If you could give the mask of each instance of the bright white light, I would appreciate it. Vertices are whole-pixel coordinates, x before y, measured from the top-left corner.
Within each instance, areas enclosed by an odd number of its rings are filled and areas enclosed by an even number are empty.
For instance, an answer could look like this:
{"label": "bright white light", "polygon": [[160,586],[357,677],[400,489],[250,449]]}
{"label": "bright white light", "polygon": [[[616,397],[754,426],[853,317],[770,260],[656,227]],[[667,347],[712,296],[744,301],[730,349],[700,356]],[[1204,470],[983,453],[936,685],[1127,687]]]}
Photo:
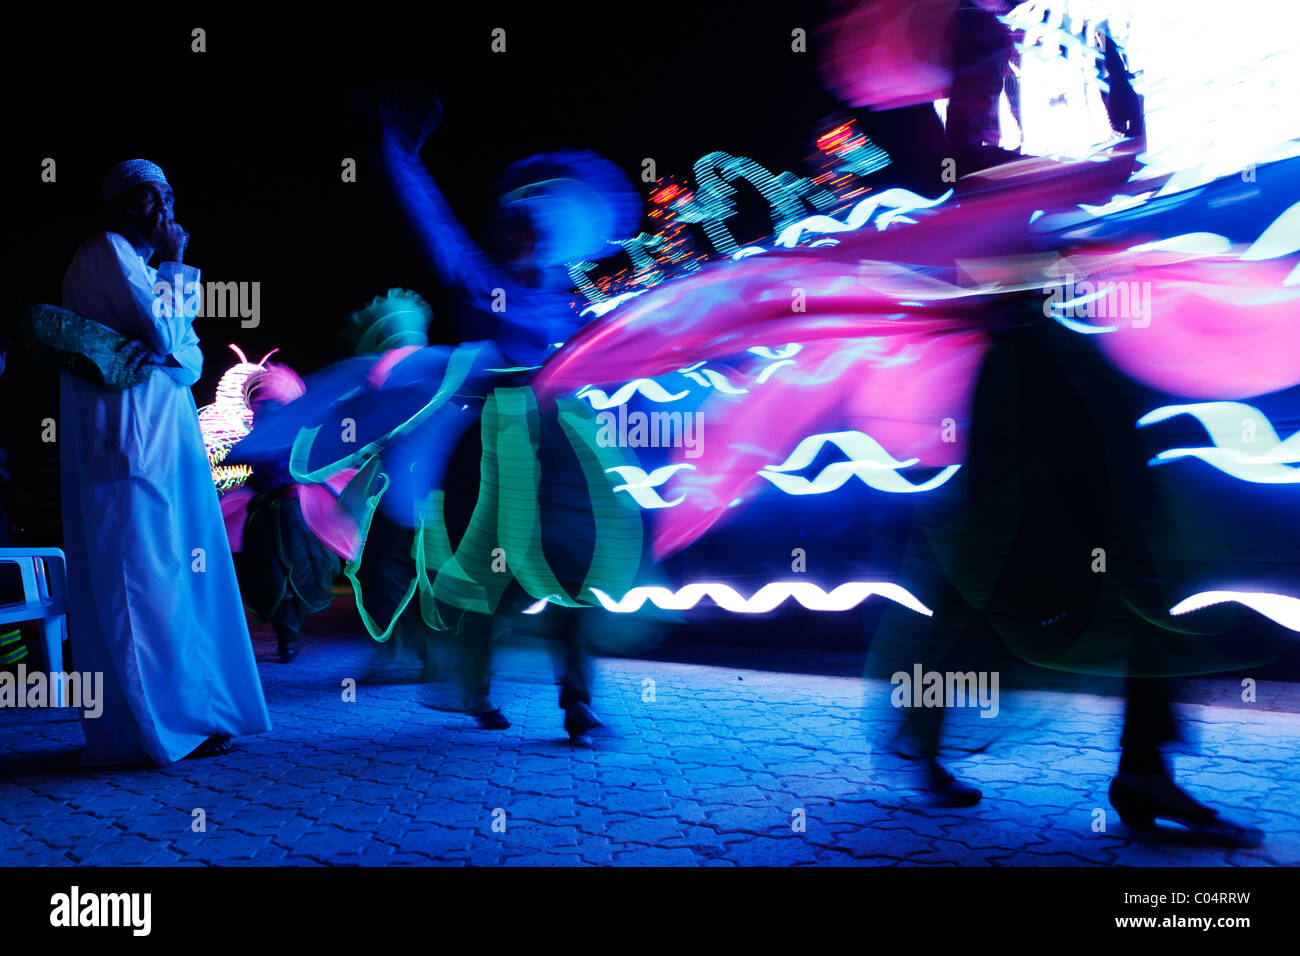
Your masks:
{"label": "bright white light", "polygon": [[614,492],[625,491],[634,499],[638,506],[646,510],[672,507],[680,503],[687,497],[684,493],[672,501],[665,501],[654,489],[663,485],[681,470],[695,470],[696,466],[686,463],[675,463],[655,469],[649,473],[636,466],[626,465],[616,466],[606,469],[606,473],[616,473],[625,483],[612,487]]}
{"label": "bright white light", "polygon": [[[813,435],[803,439],[783,463],[767,466],[757,473],[789,495],[821,494],[836,490],[855,476],[875,490],[894,493],[913,493],[931,490],[947,482],[959,469],[959,465],[949,465],[927,481],[913,485],[897,471],[917,465],[920,459],[896,460],[872,437],[860,431],[839,432]],[[833,444],[848,456],[848,461],[831,463],[810,480],[787,472],[796,472],[810,466],[826,443]]]}
{"label": "bright white light", "polygon": [[661,404],[677,401],[689,394],[689,390],[675,393],[671,393],[653,379],[639,378],[626,383],[617,389],[611,397],[601,389],[588,386],[578,392],[576,396],[586,399],[595,410],[605,410],[623,405],[635,394],[639,394],[650,401]]}
{"label": "bright white light", "polygon": [[1287,595],[1265,592],[1246,592],[1223,590],[1196,593],[1170,609],[1171,615],[1180,615],[1222,603],[1233,602],[1246,606],[1288,629],[1300,632],[1300,598]]}
{"label": "bright white light", "polygon": [[1160,452],[1148,464],[1155,465],[1193,456],[1238,479],[1254,483],[1300,483],[1300,466],[1300,453],[1300,431],[1284,441],[1280,440],[1270,421],[1259,410],[1248,404],[1224,401],[1181,405],[1161,406],[1138,419],[1137,427],[1144,427],[1183,414],[1191,415],[1200,422],[1214,443],[1212,447],[1176,448]]}
{"label": "bright white light", "polygon": [[635,613],[648,601],[663,610],[689,610],[707,596],[717,606],[729,612],[755,614],[770,612],[791,598],[809,610],[836,612],[850,610],[874,594],[884,597],[925,616],[932,616],[933,612],[906,589],[899,585],[887,582],[849,582],[838,586],[828,593],[818,586],[808,582],[773,582],[761,587],[751,598],[745,598],[731,586],[723,583],[694,583],[686,585],[674,592],[665,587],[651,586],[634,587],[618,600],[596,588],[590,589],[606,610],[618,613]]}

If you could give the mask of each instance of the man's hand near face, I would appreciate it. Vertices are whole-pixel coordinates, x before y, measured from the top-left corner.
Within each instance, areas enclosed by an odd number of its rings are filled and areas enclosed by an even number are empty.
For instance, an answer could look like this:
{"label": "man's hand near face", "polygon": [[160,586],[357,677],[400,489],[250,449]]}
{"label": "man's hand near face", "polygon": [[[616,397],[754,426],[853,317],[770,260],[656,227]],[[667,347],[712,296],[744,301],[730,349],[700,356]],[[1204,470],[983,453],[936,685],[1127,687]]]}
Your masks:
{"label": "man's hand near face", "polygon": [[168,218],[165,209],[154,212],[155,225],[151,240],[165,262],[181,263],[190,237],[177,221]]}

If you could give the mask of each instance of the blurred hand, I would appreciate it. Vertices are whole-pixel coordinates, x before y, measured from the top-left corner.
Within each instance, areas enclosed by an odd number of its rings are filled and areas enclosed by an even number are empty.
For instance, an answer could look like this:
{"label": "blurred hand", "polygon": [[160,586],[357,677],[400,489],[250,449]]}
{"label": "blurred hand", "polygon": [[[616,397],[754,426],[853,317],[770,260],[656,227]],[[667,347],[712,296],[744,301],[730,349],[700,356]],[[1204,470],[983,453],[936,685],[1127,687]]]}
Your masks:
{"label": "blurred hand", "polygon": [[427,91],[405,91],[374,96],[370,102],[360,96],[358,98],[367,111],[377,118],[385,129],[396,133],[404,146],[414,152],[418,152],[427,138],[440,123],[443,111],[440,101],[434,93]]}

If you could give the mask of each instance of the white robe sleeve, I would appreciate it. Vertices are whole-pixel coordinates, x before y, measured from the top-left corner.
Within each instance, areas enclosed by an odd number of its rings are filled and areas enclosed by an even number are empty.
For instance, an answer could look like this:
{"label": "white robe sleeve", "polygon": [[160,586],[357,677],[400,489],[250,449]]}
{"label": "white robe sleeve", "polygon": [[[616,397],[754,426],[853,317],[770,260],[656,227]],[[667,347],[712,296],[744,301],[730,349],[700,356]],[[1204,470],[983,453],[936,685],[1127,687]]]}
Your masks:
{"label": "white robe sleeve", "polygon": [[[101,291],[109,307],[112,327],[126,336],[145,342],[161,356],[173,356],[182,368],[197,375],[201,368],[201,353],[196,357],[198,339],[192,328],[192,322],[198,311],[200,299],[200,271],[192,266],[168,262],[161,265],[156,272],[149,270],[124,237],[109,232],[102,243],[96,242],[88,249]],[[176,286],[181,289],[180,309],[172,291]]]}
{"label": "white robe sleeve", "polygon": [[160,369],[182,385],[191,386],[197,383],[202,374],[203,364],[203,357],[197,334],[193,331],[192,326],[187,323],[180,342],[171,352],[169,356],[179,364],[174,366],[170,364],[163,365]]}

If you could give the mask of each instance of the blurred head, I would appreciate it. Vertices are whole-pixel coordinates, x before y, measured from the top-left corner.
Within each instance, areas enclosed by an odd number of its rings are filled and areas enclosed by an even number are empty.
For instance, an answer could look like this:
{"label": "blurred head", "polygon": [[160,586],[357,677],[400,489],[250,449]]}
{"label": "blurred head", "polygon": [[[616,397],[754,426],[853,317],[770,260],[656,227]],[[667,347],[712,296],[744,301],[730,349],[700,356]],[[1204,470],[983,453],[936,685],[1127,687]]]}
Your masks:
{"label": "blurred head", "polygon": [[367,305],[351,313],[341,334],[345,347],[355,355],[385,352],[399,348],[428,346],[428,331],[433,315],[431,307],[417,292],[394,287],[382,296],[377,296]]}
{"label": "blurred head", "polygon": [[548,273],[566,273],[565,266],[570,262],[597,259],[620,251],[619,242],[634,235],[640,224],[641,200],[619,167],[589,151],[562,151],[534,156],[511,165],[497,184],[498,214],[491,225],[490,240],[502,264],[518,276],[542,278]]}
{"label": "blurred head", "polygon": [[513,276],[530,284],[535,284],[533,274],[540,266],[537,258],[538,236],[531,219],[523,210],[512,206],[502,205],[488,226],[487,242],[498,260]]}

